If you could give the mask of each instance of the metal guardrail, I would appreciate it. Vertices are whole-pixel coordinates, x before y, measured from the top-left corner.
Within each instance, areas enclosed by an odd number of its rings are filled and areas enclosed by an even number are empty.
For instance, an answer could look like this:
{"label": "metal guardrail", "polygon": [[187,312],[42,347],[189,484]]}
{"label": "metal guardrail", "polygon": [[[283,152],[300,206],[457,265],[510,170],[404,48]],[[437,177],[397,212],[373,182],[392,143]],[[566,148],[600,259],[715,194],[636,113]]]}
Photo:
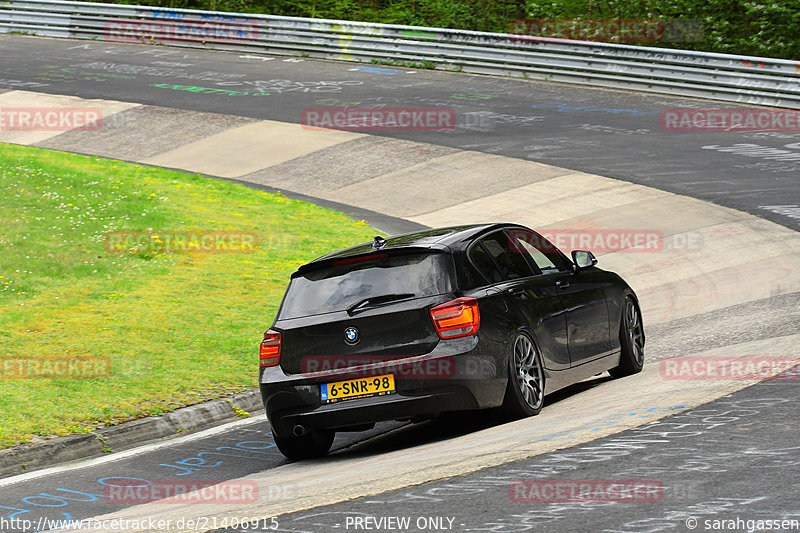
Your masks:
{"label": "metal guardrail", "polygon": [[391,64],[404,63],[474,73],[509,76],[711,99],[750,104],[800,109],[800,62],[786,60],[615,44],[556,39],[518,35],[408,26],[126,5],[44,0],[0,0],[0,33],[17,32],[43,36],[119,42],[156,43],[177,46]]}

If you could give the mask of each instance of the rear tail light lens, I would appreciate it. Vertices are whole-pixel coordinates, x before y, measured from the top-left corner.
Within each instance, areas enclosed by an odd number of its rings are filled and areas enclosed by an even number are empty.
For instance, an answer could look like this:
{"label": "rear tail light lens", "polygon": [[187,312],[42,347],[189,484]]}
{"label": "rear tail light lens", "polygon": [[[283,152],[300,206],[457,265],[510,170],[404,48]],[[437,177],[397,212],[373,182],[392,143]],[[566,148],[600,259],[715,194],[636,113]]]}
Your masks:
{"label": "rear tail light lens", "polygon": [[281,334],[271,329],[265,332],[263,340],[260,345],[260,367],[265,367],[274,366],[278,364],[280,360],[281,344]]}
{"label": "rear tail light lens", "polygon": [[442,339],[449,339],[473,335],[478,331],[480,320],[478,305],[478,301],[473,298],[459,298],[449,302],[439,305],[431,309],[430,313],[435,327],[438,334]]}

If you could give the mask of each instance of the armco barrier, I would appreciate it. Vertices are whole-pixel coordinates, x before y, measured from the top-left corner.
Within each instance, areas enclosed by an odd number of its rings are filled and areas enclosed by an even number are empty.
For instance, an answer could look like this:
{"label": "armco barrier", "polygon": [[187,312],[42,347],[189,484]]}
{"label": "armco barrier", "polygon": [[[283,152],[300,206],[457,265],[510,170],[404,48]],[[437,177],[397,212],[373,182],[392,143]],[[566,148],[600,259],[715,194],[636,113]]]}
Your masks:
{"label": "armco barrier", "polygon": [[457,71],[528,78],[770,106],[800,109],[800,62],[785,60],[605,43],[579,41],[520,35],[382,24],[124,5],[46,0],[0,0],[0,33],[17,32],[41,36],[126,42],[160,43],[166,45],[356,61],[371,63],[403,61]]}

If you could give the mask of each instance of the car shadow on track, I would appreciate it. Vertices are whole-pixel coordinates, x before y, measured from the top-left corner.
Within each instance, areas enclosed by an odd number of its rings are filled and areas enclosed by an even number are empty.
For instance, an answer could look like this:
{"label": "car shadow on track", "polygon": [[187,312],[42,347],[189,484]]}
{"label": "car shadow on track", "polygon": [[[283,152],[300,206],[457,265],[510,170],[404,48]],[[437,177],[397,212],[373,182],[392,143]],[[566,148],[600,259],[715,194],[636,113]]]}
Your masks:
{"label": "car shadow on track", "polygon": [[[372,435],[353,443],[335,446],[330,457],[354,457],[375,455],[435,442],[443,441],[510,422],[497,409],[447,413],[434,420],[428,420],[417,423],[404,423],[398,427],[381,428],[377,425]],[[553,408],[554,405],[563,400],[612,380],[608,374],[604,373],[545,396],[544,409]]]}

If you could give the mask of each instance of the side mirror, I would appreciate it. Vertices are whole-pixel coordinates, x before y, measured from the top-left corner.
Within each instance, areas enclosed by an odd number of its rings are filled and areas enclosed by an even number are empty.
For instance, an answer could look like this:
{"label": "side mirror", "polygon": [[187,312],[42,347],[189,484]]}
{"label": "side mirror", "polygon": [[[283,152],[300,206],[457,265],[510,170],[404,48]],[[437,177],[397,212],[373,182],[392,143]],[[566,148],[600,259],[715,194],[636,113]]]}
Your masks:
{"label": "side mirror", "polygon": [[596,265],[598,261],[592,252],[588,251],[580,250],[573,250],[571,253],[573,261],[575,265],[577,270],[588,268]]}

